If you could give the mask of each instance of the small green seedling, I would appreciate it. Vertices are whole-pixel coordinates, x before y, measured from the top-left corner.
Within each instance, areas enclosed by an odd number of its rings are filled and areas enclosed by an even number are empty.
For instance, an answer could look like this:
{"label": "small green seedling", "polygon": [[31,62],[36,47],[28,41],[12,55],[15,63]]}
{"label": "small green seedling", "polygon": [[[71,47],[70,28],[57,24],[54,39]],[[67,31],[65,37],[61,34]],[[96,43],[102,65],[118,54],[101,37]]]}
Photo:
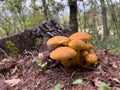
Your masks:
{"label": "small green seedling", "polygon": [[44,63],[40,60],[36,60],[37,67],[38,66],[42,68],[44,68],[47,64],[47,62]]}
{"label": "small green seedling", "polygon": [[78,84],[82,85],[83,84],[83,80],[82,79],[78,79],[73,82],[72,83],[72,84],[76,85],[80,85]]}
{"label": "small green seedling", "polygon": [[35,58],[31,61],[34,62],[38,65],[36,66],[38,66],[42,68],[44,68],[47,64],[47,62],[44,62],[43,64],[42,60],[38,60]]}
{"label": "small green seedling", "polygon": [[103,90],[110,90],[110,89],[109,85],[104,82],[100,82],[99,85],[100,88],[103,88]]}
{"label": "small green seedling", "polygon": [[61,85],[60,84],[56,84],[54,88],[54,90],[61,90]]}

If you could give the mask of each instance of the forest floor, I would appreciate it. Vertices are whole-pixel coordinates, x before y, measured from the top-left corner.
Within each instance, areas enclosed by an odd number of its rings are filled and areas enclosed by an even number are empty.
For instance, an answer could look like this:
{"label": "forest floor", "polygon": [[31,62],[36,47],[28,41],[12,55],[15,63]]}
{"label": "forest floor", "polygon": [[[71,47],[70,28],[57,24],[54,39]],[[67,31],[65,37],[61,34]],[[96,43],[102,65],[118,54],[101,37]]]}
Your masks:
{"label": "forest floor", "polygon": [[[36,63],[34,62],[33,58],[30,54],[26,54],[20,55],[16,58],[11,58],[11,57],[4,59],[0,61],[0,90],[54,90],[54,88],[56,84],[60,84],[61,88],[61,90],[104,90],[100,87],[100,83],[102,82],[107,83],[110,89],[105,89],[108,90],[120,90],[120,59],[119,54],[117,54],[108,50],[97,50],[96,53],[98,55],[99,59],[99,64],[97,68],[95,69],[86,69],[81,67],[77,67],[65,68],[58,62],[48,59],[43,60],[43,62],[47,62],[47,65],[43,68]],[[74,81],[76,80],[79,79],[83,80],[83,83],[78,85],[76,85],[70,84]],[[34,57],[37,57],[38,53],[33,53]],[[46,53],[45,51],[43,55]]]}

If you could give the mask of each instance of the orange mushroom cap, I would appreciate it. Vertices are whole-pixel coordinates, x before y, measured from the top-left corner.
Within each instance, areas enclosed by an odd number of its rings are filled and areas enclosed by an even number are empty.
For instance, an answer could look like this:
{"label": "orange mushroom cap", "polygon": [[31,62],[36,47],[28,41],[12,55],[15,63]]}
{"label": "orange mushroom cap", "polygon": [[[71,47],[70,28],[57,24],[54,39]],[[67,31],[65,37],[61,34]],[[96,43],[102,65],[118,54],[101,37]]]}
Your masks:
{"label": "orange mushroom cap", "polygon": [[86,50],[94,49],[94,47],[91,43],[87,43],[86,46]]}
{"label": "orange mushroom cap", "polygon": [[97,62],[98,60],[98,58],[96,54],[89,54],[84,57],[84,58],[87,63],[93,64]]}
{"label": "orange mushroom cap", "polygon": [[89,41],[93,38],[92,37],[90,34],[83,32],[79,32],[72,34],[69,38],[72,40],[76,38],[80,39],[84,41]]}
{"label": "orange mushroom cap", "polygon": [[95,53],[94,49],[89,49],[88,52],[92,54],[93,53]]}
{"label": "orange mushroom cap", "polygon": [[50,57],[55,60],[60,60],[61,62],[64,66],[65,67],[70,67],[72,65],[72,61],[73,59],[77,54],[75,50],[71,48],[67,47],[60,47],[54,50],[50,53]]}
{"label": "orange mushroom cap", "polygon": [[51,58],[57,60],[65,60],[75,57],[77,54],[75,50],[71,48],[67,47],[60,47],[56,49],[51,52],[50,55]]}
{"label": "orange mushroom cap", "polygon": [[74,49],[77,50],[81,50],[86,49],[86,43],[83,41],[77,38],[76,38],[72,40],[68,43],[68,45],[69,47]]}
{"label": "orange mushroom cap", "polygon": [[63,45],[67,45],[67,43],[71,40],[67,37],[63,36],[55,36],[51,38],[47,41],[47,45],[50,46],[54,46]]}
{"label": "orange mushroom cap", "polygon": [[83,57],[87,55],[88,55],[88,51],[84,50],[85,51],[81,51],[81,56]]}

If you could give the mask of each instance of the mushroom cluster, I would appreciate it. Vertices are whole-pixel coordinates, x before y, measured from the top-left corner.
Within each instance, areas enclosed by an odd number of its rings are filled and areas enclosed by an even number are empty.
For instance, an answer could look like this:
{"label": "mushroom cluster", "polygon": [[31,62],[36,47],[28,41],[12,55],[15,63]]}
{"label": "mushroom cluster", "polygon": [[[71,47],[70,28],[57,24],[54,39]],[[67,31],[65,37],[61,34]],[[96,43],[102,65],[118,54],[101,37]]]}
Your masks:
{"label": "mushroom cluster", "polygon": [[90,67],[92,65],[96,64],[98,60],[98,58],[94,51],[94,46],[89,42],[92,38],[93,37],[89,34],[84,32],[78,32],[76,33],[75,33],[68,37],[64,36],[55,36],[51,38],[47,41],[47,45],[50,46],[55,47],[55,51],[54,49],[50,54],[50,58],[52,58],[54,60],[60,60],[64,67],[69,67],[79,65],[86,67]]}

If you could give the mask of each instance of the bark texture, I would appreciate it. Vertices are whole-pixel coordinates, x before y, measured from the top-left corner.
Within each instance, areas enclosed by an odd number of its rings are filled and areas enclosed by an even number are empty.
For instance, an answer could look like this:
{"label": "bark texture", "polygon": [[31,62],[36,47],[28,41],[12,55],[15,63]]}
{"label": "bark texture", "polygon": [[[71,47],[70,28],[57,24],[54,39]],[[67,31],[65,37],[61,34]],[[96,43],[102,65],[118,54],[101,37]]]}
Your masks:
{"label": "bark texture", "polygon": [[[1,39],[0,40],[0,48],[4,50],[7,53],[9,53],[9,50],[7,49],[6,42],[10,40],[11,41],[14,43],[19,50],[19,53],[24,52],[24,50],[29,50],[33,49],[35,43],[35,39],[38,38],[42,39],[41,40],[39,47],[40,51],[41,51],[47,48],[46,43],[47,40],[52,37],[58,35],[68,36],[73,33],[70,31],[72,30],[64,28],[55,20],[51,20],[49,21],[48,21],[42,24],[31,29],[26,30],[23,32],[19,34],[12,36]],[[4,54],[2,53],[4,52],[0,51],[0,55]]]}
{"label": "bark texture", "polygon": [[107,23],[107,12],[105,2],[104,0],[100,0],[101,4],[102,12],[102,19],[104,32],[104,40],[108,35],[109,37],[109,31]]}
{"label": "bark texture", "polygon": [[73,31],[74,32],[78,32],[78,27],[77,14],[77,0],[68,0],[69,4],[70,12],[70,27]]}

